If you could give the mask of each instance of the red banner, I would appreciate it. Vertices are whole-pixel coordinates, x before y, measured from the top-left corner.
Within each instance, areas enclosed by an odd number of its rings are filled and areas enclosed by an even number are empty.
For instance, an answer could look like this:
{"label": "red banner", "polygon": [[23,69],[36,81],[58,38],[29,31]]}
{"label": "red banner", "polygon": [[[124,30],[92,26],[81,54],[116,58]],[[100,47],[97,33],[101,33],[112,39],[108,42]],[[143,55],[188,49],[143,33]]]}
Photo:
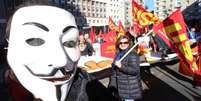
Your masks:
{"label": "red banner", "polygon": [[106,43],[102,43],[101,46],[101,56],[110,58],[114,58],[115,54],[115,42],[104,42]]}

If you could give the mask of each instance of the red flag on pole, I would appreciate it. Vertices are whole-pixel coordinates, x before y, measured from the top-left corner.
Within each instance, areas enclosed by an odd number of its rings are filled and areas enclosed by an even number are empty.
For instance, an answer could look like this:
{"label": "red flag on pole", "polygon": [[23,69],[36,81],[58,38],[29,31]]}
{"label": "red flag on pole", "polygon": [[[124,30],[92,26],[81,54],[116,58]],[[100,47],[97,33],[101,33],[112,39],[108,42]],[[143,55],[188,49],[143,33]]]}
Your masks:
{"label": "red flag on pole", "polygon": [[118,29],[116,25],[110,16],[109,17],[109,21],[108,22],[110,30],[114,30],[117,31]]}
{"label": "red flag on pole", "polygon": [[132,10],[133,22],[137,24],[138,24],[143,27],[147,26],[151,24],[158,23],[160,22],[159,18],[152,13],[147,11],[147,10],[133,0],[132,1]]}
{"label": "red flag on pole", "polygon": [[118,32],[119,32],[117,36],[118,39],[120,36],[121,35],[125,35],[126,33],[124,26],[122,24],[121,20],[119,20],[119,28]]}

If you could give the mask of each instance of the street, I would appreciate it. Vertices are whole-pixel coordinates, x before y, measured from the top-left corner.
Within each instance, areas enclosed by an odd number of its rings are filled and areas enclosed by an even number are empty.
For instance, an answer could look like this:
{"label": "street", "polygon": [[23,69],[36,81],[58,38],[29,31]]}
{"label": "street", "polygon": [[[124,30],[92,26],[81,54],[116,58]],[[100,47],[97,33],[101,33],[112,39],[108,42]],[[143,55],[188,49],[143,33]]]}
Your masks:
{"label": "street", "polygon": [[[150,67],[141,67],[142,69],[141,73],[142,77],[143,90],[144,92],[143,101],[201,101],[201,87],[199,87],[193,88],[192,84],[192,78],[183,75],[178,72],[178,66],[179,64],[177,60],[176,61],[172,61],[168,63],[157,63]],[[103,83],[106,87],[108,83],[108,78],[106,78],[100,81]]]}

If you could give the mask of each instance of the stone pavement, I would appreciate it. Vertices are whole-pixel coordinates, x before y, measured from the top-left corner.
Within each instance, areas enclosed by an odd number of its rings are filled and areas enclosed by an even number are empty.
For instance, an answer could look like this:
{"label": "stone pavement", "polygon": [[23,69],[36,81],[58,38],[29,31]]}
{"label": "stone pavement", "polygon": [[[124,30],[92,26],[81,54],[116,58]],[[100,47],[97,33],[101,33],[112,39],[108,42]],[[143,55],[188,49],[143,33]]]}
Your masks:
{"label": "stone pavement", "polygon": [[[177,60],[176,61],[172,61],[167,63],[157,63],[150,67],[141,67],[142,69],[141,73],[142,77],[142,80],[144,95],[143,101],[201,101],[201,87],[196,87],[195,89],[192,85],[192,78],[181,74],[178,71],[178,66],[179,64]],[[103,78],[105,79],[99,80],[107,87],[109,80],[108,78]]]}

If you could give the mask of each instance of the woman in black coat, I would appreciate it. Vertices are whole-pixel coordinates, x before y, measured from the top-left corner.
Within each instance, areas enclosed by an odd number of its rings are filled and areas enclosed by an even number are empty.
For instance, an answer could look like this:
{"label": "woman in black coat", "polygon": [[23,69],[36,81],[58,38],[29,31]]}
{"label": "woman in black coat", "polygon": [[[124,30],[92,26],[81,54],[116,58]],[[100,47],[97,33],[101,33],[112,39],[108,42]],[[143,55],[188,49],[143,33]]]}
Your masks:
{"label": "woman in black coat", "polygon": [[127,101],[133,101],[137,99],[141,99],[142,97],[142,86],[141,84],[139,63],[140,63],[138,54],[137,53],[133,51],[131,52],[120,62],[119,61],[123,56],[129,49],[132,46],[131,43],[132,42],[129,37],[125,36],[120,36],[116,43],[116,55],[113,62],[112,67],[112,75],[110,78],[109,88],[115,92],[115,90],[120,98],[120,100]]}

